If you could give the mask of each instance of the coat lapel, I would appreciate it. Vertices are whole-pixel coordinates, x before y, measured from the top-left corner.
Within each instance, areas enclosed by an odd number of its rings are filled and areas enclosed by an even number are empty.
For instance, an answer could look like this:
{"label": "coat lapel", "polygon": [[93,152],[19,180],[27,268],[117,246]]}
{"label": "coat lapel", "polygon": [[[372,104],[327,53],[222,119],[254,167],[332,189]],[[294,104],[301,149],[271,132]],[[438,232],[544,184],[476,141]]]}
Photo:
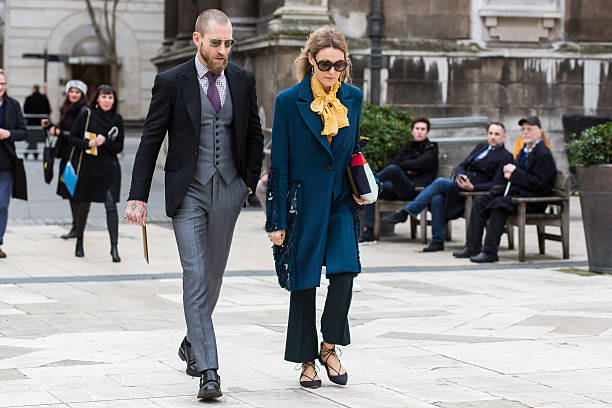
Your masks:
{"label": "coat lapel", "polygon": [[201,102],[199,88],[200,84],[197,78],[197,72],[195,66],[195,60],[191,60],[185,65],[185,69],[177,76],[179,83],[179,89],[183,96],[189,116],[191,120],[195,136],[199,139],[200,127],[201,106]]}
{"label": "coat lapel", "polygon": [[225,73],[230,95],[232,99],[234,131],[234,146],[237,146],[238,141],[246,132],[243,130],[245,125],[244,115],[248,113],[246,89],[246,85],[243,74],[234,69],[233,64],[228,64]]}

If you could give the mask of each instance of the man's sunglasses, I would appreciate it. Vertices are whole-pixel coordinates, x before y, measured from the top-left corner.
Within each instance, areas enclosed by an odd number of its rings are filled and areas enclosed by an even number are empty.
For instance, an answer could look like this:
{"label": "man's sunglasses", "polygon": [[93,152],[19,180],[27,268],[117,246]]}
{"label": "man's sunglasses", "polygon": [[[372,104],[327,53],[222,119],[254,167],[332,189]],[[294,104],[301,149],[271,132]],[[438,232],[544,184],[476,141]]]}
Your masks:
{"label": "man's sunglasses", "polygon": [[340,60],[333,63],[331,61],[324,59],[325,60],[315,61],[317,65],[317,66],[320,71],[329,71],[333,66],[336,72],[342,72],[347,66],[347,61],[343,60]]}
{"label": "man's sunglasses", "polygon": [[235,44],[235,40],[233,39],[219,40],[221,39],[209,39],[209,43],[210,47],[214,48],[218,48],[223,43],[225,48],[230,48]]}

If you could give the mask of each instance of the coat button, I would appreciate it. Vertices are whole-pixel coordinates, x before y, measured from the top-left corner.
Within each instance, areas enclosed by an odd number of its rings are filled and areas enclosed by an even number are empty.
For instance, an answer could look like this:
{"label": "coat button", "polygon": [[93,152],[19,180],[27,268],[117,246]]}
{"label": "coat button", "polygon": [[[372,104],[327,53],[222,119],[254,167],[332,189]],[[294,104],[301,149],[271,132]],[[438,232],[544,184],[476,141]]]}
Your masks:
{"label": "coat button", "polygon": [[330,170],[333,170],[333,164],[330,163],[328,166],[329,171]]}

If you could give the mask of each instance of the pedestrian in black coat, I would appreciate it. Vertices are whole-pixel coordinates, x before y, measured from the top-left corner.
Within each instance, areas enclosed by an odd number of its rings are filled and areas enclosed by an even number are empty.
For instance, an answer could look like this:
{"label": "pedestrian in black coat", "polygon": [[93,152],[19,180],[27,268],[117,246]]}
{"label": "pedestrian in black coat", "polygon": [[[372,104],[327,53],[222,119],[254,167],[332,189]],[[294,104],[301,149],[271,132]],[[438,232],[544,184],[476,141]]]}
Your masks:
{"label": "pedestrian in black coat", "polygon": [[[541,197],[551,195],[557,170],[551,152],[542,141],[542,131],[539,117],[527,117],[519,121],[522,131],[521,136],[525,145],[515,160],[514,164],[506,164],[503,168],[502,176],[497,176],[493,184],[506,181],[507,191],[501,196],[490,195],[478,196],[474,201],[471,211],[466,240],[466,246],[464,250],[452,254],[457,257],[464,258],[469,257],[472,262],[494,262],[498,260],[497,251],[506,220],[509,215],[517,213],[517,205],[511,202],[513,197]],[[548,204],[546,203],[528,203],[526,212],[544,212]],[[483,244],[481,244],[485,223],[487,227],[487,233]]]}
{"label": "pedestrian in black coat", "polygon": [[[116,111],[118,103],[115,90],[109,85],[101,85],[97,90],[92,100],[90,109],[80,113],[71,129],[71,143],[74,148],[71,161],[73,166],[79,173],[79,178],[75,192],[75,198],[78,202],[76,226],[77,231],[77,242],[75,250],[75,256],[80,257],[84,256],[83,241],[83,235],[91,202],[104,202],[106,211],[107,223],[111,244],[111,253],[113,262],[120,262],[117,246],[118,240],[118,218],[116,204],[120,198],[120,185],[121,173],[117,156],[123,149],[124,139],[123,119]],[[85,133],[92,135],[90,139],[83,138]]]}
{"label": "pedestrian in black coat", "polygon": [[[394,158],[388,166],[378,172],[378,176],[383,186],[378,197],[387,200],[411,200],[416,196],[415,187],[423,187],[428,185],[436,178],[438,169],[438,145],[427,138],[430,126],[429,118],[419,117],[412,120],[412,129],[413,141],[406,144]],[[375,204],[365,205],[364,227],[361,233],[360,242],[375,242],[374,230]],[[404,219],[396,222],[404,222]]]}
{"label": "pedestrian in black coat", "polygon": [[[27,190],[25,174],[22,164],[16,154],[14,141],[26,140],[27,134],[26,127],[19,102],[6,94],[6,90],[7,80],[4,71],[0,70],[0,247],[3,243],[3,238],[6,228],[8,217],[8,208],[11,196],[18,198],[27,198]],[[0,248],[0,258],[5,258],[6,254]]]}
{"label": "pedestrian in black coat", "polygon": [[87,85],[81,81],[77,80],[72,80],[67,82],[66,87],[66,97],[60,109],[60,117],[58,126],[52,124],[47,120],[43,119],[40,124],[47,129],[49,133],[57,137],[57,142],[55,146],[56,157],[60,159],[58,182],[56,193],[61,197],[69,200],[72,218],[72,226],[69,232],[61,236],[61,238],[67,239],[76,237],[76,216],[78,204],[76,200],[70,193],[63,182],[62,177],[63,172],[68,161],[72,146],[70,140],[71,129],[81,111],[87,109]]}
{"label": "pedestrian in black coat", "polygon": [[[51,112],[49,101],[46,95],[41,93],[39,85],[33,85],[32,90],[32,94],[26,97],[23,110],[27,114],[44,114],[49,115]],[[38,125],[38,119],[28,119],[28,125]]]}
{"label": "pedestrian in black coat", "polygon": [[[480,143],[474,149],[455,169],[455,175],[457,182],[451,185],[446,196],[445,205],[445,220],[451,220],[456,219],[464,215],[465,198],[458,195],[462,191],[489,191],[493,185],[496,175],[502,175],[502,169],[504,165],[514,162],[512,155],[503,145],[498,148],[493,149],[480,160],[474,160],[491,146],[487,143]],[[467,188],[460,187],[458,177],[460,175],[465,175],[472,186]]]}

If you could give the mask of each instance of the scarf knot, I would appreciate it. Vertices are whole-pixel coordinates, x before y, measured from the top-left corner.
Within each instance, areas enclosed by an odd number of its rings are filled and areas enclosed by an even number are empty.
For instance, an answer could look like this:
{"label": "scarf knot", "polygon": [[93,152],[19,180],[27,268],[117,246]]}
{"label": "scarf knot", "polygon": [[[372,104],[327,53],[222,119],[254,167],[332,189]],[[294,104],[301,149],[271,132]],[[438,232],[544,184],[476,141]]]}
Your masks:
{"label": "scarf knot", "polygon": [[337,134],[339,129],[350,125],[347,116],[348,110],[339,100],[336,96],[336,94],[340,86],[340,82],[336,82],[327,94],[320,83],[313,74],[311,77],[311,88],[313,93],[314,99],[310,106],[312,111],[319,114],[323,120],[324,128],[321,134],[327,136],[328,141],[331,145],[332,137]]}

